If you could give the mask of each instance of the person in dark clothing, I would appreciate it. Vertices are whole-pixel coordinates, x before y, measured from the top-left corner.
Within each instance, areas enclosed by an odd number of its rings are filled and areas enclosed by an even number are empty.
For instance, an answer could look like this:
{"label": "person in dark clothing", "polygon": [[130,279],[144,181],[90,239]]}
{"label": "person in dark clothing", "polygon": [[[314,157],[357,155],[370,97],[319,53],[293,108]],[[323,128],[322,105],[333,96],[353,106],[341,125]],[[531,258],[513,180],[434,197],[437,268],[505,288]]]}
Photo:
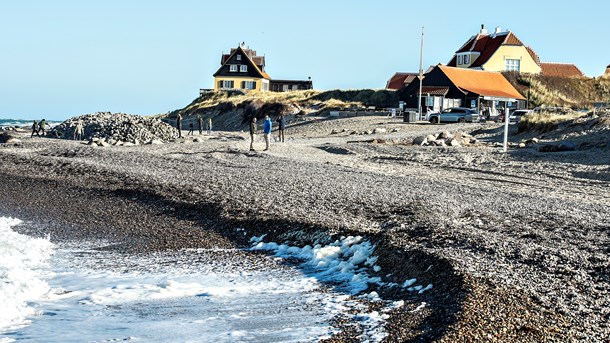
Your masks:
{"label": "person in dark clothing", "polygon": [[39,122],[38,127],[39,125],[38,133],[40,134],[41,132],[43,137],[44,137],[46,133],[45,129],[46,127],[46,121],[44,118]]}
{"label": "person in dark clothing", "polygon": [[278,132],[280,141],[283,142],[285,141],[285,134],[286,120],[284,115],[282,113],[277,120],[278,124]]}
{"label": "person in dark clothing", "polygon": [[39,137],[40,137],[39,130],[39,125],[37,121],[38,120],[34,120],[32,126],[32,130],[31,137],[35,136],[33,135],[35,134]]}
{"label": "person in dark clothing", "polygon": [[197,120],[198,124],[198,127],[199,135],[201,135],[203,130],[203,120],[201,114],[198,114]]}
{"label": "person in dark clothing", "polygon": [[191,123],[193,122],[189,123],[189,130],[187,135],[193,135],[193,123]]}
{"label": "person in dark clothing", "polygon": [[176,119],[176,127],[178,130],[178,137],[181,138],[182,138],[181,130],[182,124],[182,117],[180,113],[178,113]]}
{"label": "person in dark clothing", "polygon": [[250,151],[255,151],[253,145],[254,142],[256,137],[257,127],[257,123],[256,125],[257,120],[256,117],[253,117],[250,124],[250,135],[251,139],[250,146]]}

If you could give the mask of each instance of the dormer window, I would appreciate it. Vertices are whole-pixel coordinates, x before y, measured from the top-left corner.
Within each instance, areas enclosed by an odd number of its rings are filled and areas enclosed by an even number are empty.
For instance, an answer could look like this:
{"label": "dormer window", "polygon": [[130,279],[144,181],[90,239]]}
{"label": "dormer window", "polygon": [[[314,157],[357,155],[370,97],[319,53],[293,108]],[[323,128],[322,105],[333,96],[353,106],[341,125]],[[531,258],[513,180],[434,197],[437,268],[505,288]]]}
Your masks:
{"label": "dormer window", "polygon": [[458,55],[457,58],[457,63],[458,65],[462,65],[463,63],[463,57],[462,55]]}
{"label": "dormer window", "polygon": [[238,65],[230,65],[230,72],[237,72],[238,70]]}
{"label": "dormer window", "polygon": [[241,59],[241,55],[239,54],[236,55],[236,60],[240,61]]}
{"label": "dormer window", "polygon": [[247,65],[240,65],[240,72],[245,72],[249,71],[247,69]]}
{"label": "dormer window", "polygon": [[470,56],[471,55],[468,54],[464,55],[464,64],[470,64]]}

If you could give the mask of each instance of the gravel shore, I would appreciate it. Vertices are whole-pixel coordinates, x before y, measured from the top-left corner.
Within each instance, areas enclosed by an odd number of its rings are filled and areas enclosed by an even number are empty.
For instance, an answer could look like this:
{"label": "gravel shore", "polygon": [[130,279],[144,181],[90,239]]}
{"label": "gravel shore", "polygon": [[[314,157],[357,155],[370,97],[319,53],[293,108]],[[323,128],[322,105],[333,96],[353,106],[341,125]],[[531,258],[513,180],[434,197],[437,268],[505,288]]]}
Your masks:
{"label": "gravel shore", "polygon": [[[415,137],[446,131],[478,132],[478,140],[492,142],[500,138],[497,124],[454,124],[448,125],[408,124],[381,117],[306,120],[288,127],[286,143],[273,143],[269,151],[248,152],[249,136],[241,132],[216,132],[197,143],[188,138],[161,145],[95,147],[72,141],[23,137],[19,144],[0,144],[0,174],[3,189],[0,201],[0,213],[40,224],[45,229],[31,234],[50,234],[52,240],[105,240],[106,248],[138,253],[167,249],[248,247],[250,237],[266,234],[265,240],[299,245],[329,242],[343,235],[362,235],[376,244],[383,281],[401,283],[412,278],[434,287],[421,295],[399,288],[378,288],[381,297],[405,301],[405,306],[392,311],[386,326],[388,342],[419,341],[592,341],[607,342],[610,335],[610,167],[610,153],[607,148],[551,153],[538,152],[535,146],[509,150],[507,154],[487,144],[465,147],[422,147],[409,144]],[[354,336],[347,330],[330,341],[352,341]],[[386,133],[355,135],[350,132],[376,130]],[[264,143],[259,140],[254,147],[262,151]],[[425,309],[416,309],[424,301]]]}

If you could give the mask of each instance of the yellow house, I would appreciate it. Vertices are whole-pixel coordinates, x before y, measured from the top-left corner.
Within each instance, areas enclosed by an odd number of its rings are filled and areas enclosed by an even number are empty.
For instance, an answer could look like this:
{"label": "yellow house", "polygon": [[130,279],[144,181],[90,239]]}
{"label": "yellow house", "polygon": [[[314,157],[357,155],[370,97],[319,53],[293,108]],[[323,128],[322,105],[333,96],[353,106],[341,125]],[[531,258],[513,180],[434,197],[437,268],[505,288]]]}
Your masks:
{"label": "yellow house", "polygon": [[503,31],[497,27],[494,33],[489,34],[483,25],[479,33],[468,40],[455,54],[447,66],[476,69],[499,72],[512,71],[523,73],[540,74],[541,68],[539,59],[535,52],[529,47],[525,46],[511,31]]}
{"label": "yellow house", "polygon": [[265,56],[256,56],[256,51],[248,48],[242,43],[236,48],[232,48],[229,54],[223,54],[221,58],[221,66],[214,75],[214,91],[236,89],[255,91],[269,91],[270,87],[270,76],[264,71],[265,63]]}

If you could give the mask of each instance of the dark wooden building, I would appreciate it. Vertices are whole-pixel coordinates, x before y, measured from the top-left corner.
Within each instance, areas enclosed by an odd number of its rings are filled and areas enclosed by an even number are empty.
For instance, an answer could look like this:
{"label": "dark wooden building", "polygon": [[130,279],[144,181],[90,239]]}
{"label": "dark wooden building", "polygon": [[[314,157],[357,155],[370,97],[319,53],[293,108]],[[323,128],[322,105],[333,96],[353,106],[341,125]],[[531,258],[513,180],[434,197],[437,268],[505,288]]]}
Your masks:
{"label": "dark wooden building", "polygon": [[[520,107],[517,102],[525,99],[508,81],[501,73],[486,71],[438,65],[423,76],[421,97],[422,113],[430,111],[437,112],[450,107],[464,107],[480,109],[484,106],[495,107],[498,101],[509,102],[515,107]],[[405,102],[407,108],[417,108],[420,88],[419,81],[415,81],[398,93],[401,100]]]}

